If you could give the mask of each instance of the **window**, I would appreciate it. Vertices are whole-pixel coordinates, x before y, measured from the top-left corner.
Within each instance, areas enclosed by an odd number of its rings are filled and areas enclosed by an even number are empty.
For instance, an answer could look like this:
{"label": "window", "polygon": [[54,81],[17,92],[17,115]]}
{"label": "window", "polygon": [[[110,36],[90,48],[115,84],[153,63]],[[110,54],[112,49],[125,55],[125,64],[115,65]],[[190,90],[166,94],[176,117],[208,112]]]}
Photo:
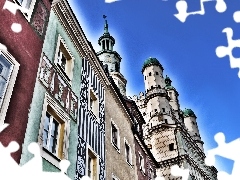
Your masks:
{"label": "window", "polygon": [[170,143],[172,144],[169,144],[169,150],[172,151],[174,150],[174,143]]}
{"label": "window", "polygon": [[25,9],[20,9],[20,10],[28,21],[30,22],[31,17],[34,7],[34,6],[36,2],[36,0],[14,0],[17,4],[24,8]]}
{"label": "window", "polygon": [[117,137],[118,139],[117,135],[118,137],[117,133],[118,135],[116,127],[112,124],[112,142],[115,143],[113,144],[117,146]]}
{"label": "window", "polygon": [[111,137],[113,146],[119,151],[120,147],[120,141],[119,134],[119,130],[115,123],[112,121],[111,122]]}
{"label": "window", "polygon": [[49,106],[48,105],[43,126],[43,136],[42,134],[43,140],[43,148],[54,155],[55,156],[59,159],[62,159],[63,144],[63,140],[62,135],[63,137],[62,131],[63,133],[62,129],[64,129],[64,124],[56,114],[53,109]]}
{"label": "window", "polygon": [[59,124],[47,111],[44,124],[43,139],[43,147],[44,147],[50,151],[50,152],[55,154],[56,152],[57,143],[58,129]]}
{"label": "window", "polygon": [[156,71],[156,75],[159,75],[158,71],[157,73]]}
{"label": "window", "polygon": [[32,1],[33,0],[17,0],[18,3],[24,8],[29,9],[30,5]]}
{"label": "window", "polygon": [[59,36],[58,41],[58,43],[56,51],[55,63],[57,66],[62,76],[66,81],[67,82],[71,85],[71,81],[73,77],[73,69],[74,63],[73,61],[74,59],[67,47],[63,39]]}
{"label": "window", "polygon": [[99,105],[97,97],[94,93],[92,89],[90,89],[89,105],[89,108],[96,117],[97,119],[99,115]]}
{"label": "window", "polygon": [[87,173],[88,177],[92,178],[90,179],[93,180],[97,180],[97,155],[95,155],[95,154],[92,150],[88,149],[88,153],[87,166]]}
{"label": "window", "polygon": [[165,108],[162,108],[162,111],[165,112]]}
{"label": "window", "polygon": [[152,168],[150,168],[149,171],[149,176],[150,180],[153,180],[154,178],[154,172]]}
{"label": "window", "polygon": [[130,165],[132,165],[132,157],[131,148],[127,141],[126,140],[125,138],[125,152],[126,162]]}
{"label": "window", "polygon": [[42,157],[57,167],[59,167],[59,164],[60,160],[64,159],[68,159],[69,136],[70,132],[70,121],[69,116],[58,104],[56,100],[51,97],[47,92],[45,96],[43,107],[41,120],[38,140],[41,147],[41,151]]}
{"label": "window", "polygon": [[143,157],[140,153],[139,151],[139,163],[140,167],[139,165],[141,172],[142,170],[145,174],[145,170],[144,159]]}
{"label": "window", "polygon": [[166,119],[164,119],[166,125],[167,123],[168,125],[168,120]]}
{"label": "window", "polygon": [[129,145],[125,143],[126,157],[127,162],[130,163],[130,149]]}
{"label": "window", "polygon": [[15,58],[10,55],[7,51],[4,51],[0,50],[0,125],[4,124],[5,117],[6,115],[13,89],[16,79],[20,64],[15,60]]}
{"label": "window", "polygon": [[151,76],[151,72],[150,71],[149,76]]}
{"label": "window", "polygon": [[119,180],[119,178],[117,176],[112,173],[112,180]]}

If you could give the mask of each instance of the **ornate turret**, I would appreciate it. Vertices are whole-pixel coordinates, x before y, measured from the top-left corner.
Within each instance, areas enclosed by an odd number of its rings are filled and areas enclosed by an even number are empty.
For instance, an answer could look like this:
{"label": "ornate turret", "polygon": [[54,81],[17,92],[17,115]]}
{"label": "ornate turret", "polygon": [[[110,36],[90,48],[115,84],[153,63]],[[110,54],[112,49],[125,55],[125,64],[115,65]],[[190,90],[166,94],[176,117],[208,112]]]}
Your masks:
{"label": "ornate turret", "polygon": [[147,92],[152,89],[154,88],[158,88],[161,89],[166,86],[165,85],[164,79],[162,73],[163,75],[163,70],[164,70],[162,66],[159,61],[155,58],[149,57],[151,58],[146,59],[143,65],[142,72],[144,76],[145,90]]}
{"label": "ornate turret", "polygon": [[[170,96],[170,100],[169,102],[172,107],[175,111],[177,111],[181,108],[180,107],[178,97],[179,95],[177,91],[172,85],[172,81],[166,74],[165,83],[166,84],[165,88],[167,91],[169,98]],[[180,117],[176,114],[179,114],[176,112],[175,115],[175,116]]]}
{"label": "ornate turret", "polygon": [[101,49],[97,54],[97,55],[102,63],[107,67],[109,72],[115,83],[118,87],[122,95],[126,96],[126,85],[127,81],[124,77],[120,72],[120,68],[121,58],[119,54],[115,51],[113,51],[113,47],[115,43],[115,39],[110,35],[108,27],[108,23],[106,19],[106,18],[105,14],[103,17],[105,22],[104,25],[104,31],[103,35],[99,38],[98,43],[99,44]]}
{"label": "ornate turret", "polygon": [[103,52],[104,51],[113,51],[113,47],[115,43],[115,39],[111,36],[108,30],[108,24],[106,18],[106,16],[103,16],[105,20],[104,29],[104,34],[99,38],[98,43],[101,47]]}
{"label": "ornate turret", "polygon": [[183,109],[184,123],[186,127],[189,132],[189,133],[194,140],[202,151],[203,151],[203,141],[201,139],[197,123],[196,118],[197,118],[194,112],[190,109],[185,109],[184,111]]}

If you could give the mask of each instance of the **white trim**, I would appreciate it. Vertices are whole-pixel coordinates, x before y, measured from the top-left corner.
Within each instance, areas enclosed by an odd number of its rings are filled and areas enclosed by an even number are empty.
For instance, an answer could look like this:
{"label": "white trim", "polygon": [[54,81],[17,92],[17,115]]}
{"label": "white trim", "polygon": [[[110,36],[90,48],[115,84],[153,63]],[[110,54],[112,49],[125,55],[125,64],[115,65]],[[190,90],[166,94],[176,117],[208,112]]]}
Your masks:
{"label": "white trim", "polygon": [[[111,143],[114,148],[120,153],[120,132],[118,127],[114,121],[113,121],[111,117],[110,127],[111,125]],[[117,148],[116,146],[112,141],[112,124],[117,130]]]}
{"label": "white trim", "polygon": [[11,71],[10,75],[8,79],[8,83],[3,96],[5,97],[2,99],[2,103],[0,103],[0,126],[4,124],[5,117],[7,112],[11,97],[14,85],[15,85],[15,83],[19,68],[20,65],[16,60],[10,53],[6,51],[0,50],[0,56],[3,56],[11,65]]}
{"label": "white trim", "polygon": [[[129,166],[133,167],[133,160],[132,153],[132,149],[130,145],[124,136],[124,144],[125,154],[125,158],[128,165],[129,163]],[[128,162],[126,156],[127,158],[126,148],[125,144],[127,144],[129,148],[129,159],[130,157],[129,161],[131,162]]]}

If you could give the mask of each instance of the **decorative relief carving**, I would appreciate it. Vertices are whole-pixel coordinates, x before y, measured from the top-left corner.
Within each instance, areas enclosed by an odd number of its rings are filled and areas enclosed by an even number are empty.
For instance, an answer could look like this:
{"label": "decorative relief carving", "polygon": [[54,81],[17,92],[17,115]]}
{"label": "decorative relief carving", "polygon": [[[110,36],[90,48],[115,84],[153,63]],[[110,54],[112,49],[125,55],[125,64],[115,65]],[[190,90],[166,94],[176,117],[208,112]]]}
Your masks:
{"label": "decorative relief carving", "polygon": [[40,68],[40,72],[39,79],[50,93],[53,97],[55,97],[62,106],[66,112],[70,114],[75,121],[77,117],[78,103],[78,98],[67,84],[60,75],[60,74],[54,66],[50,62],[45,54],[43,54]]}
{"label": "decorative relief carving", "polygon": [[49,13],[47,9],[43,3],[44,2],[40,1],[39,2],[37,6],[36,12],[34,14],[31,24],[34,28],[39,34],[41,36],[43,36],[46,28],[45,28],[47,23],[46,23],[48,20],[48,15]]}

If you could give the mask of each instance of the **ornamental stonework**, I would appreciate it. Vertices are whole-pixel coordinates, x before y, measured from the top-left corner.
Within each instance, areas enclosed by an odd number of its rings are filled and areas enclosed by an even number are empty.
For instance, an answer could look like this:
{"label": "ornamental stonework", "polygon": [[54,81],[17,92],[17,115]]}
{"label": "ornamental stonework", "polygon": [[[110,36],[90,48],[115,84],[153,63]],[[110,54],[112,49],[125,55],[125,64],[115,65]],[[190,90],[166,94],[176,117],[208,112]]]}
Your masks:
{"label": "ornamental stonework", "polygon": [[39,1],[38,6],[37,4],[36,12],[34,14],[31,24],[34,28],[37,33],[38,33],[42,38],[45,32],[48,19],[48,17],[49,13],[46,7],[42,1]]}
{"label": "ornamental stonework", "polygon": [[72,118],[76,120],[78,111],[78,99],[77,97],[61,76],[59,72],[57,70],[54,65],[53,66],[47,57],[43,52],[42,60],[40,68],[40,72],[39,79],[52,96],[59,102],[66,112],[70,114]]}

